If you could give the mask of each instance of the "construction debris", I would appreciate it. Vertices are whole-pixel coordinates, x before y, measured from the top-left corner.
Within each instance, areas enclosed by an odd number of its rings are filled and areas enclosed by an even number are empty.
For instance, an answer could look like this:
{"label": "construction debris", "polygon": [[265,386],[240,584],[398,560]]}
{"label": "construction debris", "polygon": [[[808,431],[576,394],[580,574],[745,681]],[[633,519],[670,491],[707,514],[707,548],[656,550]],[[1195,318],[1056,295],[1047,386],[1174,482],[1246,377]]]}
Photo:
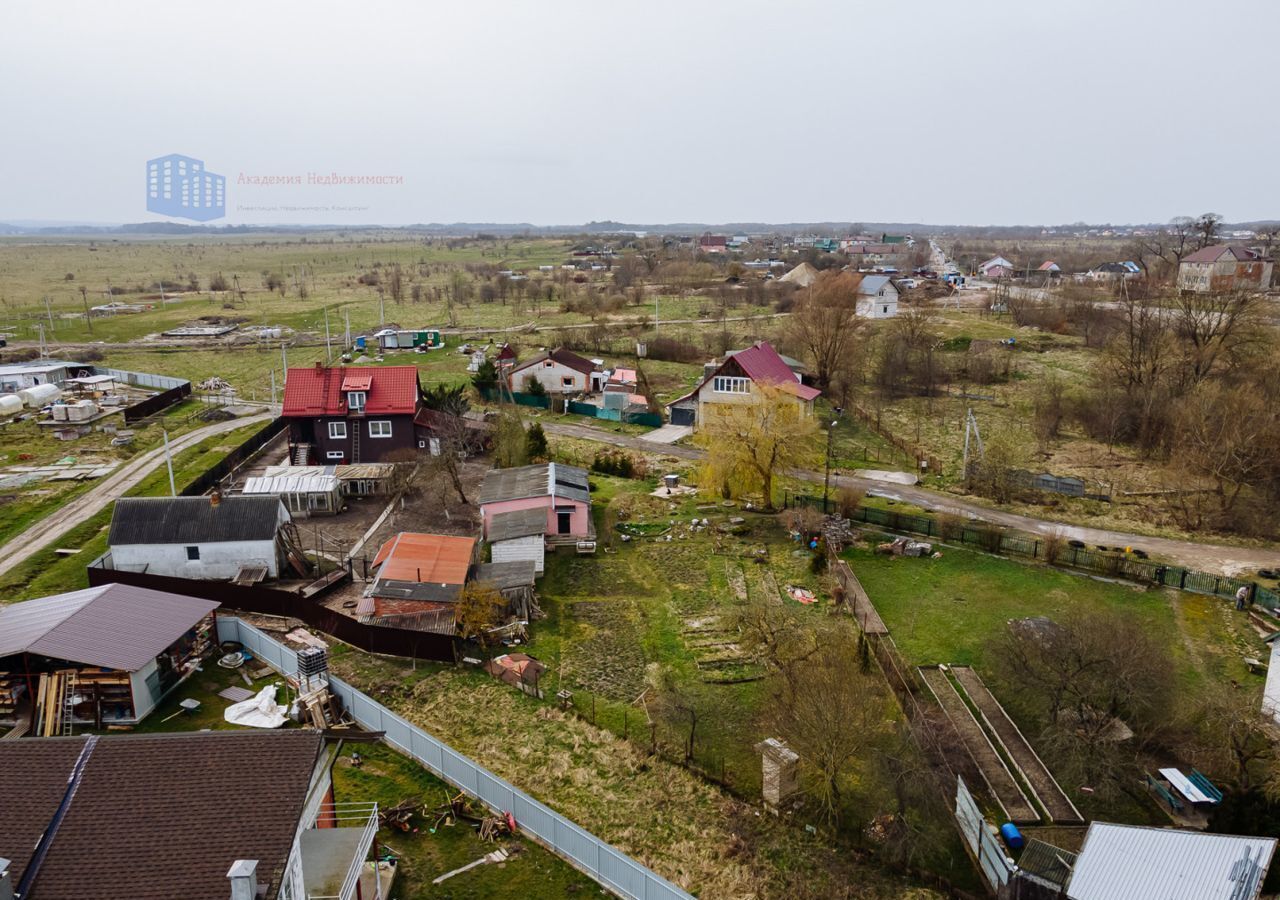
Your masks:
{"label": "construction debris", "polygon": [[895,540],[877,545],[876,554],[902,556],[917,558],[931,555],[934,551],[931,543],[923,542],[918,542],[904,537],[900,537]]}

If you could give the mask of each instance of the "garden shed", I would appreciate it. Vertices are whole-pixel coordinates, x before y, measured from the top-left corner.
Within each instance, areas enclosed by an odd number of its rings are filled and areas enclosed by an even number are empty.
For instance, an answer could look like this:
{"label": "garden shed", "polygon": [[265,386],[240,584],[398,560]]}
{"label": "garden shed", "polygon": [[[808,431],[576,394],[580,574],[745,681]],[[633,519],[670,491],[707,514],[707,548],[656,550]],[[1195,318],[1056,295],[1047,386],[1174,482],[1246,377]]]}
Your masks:
{"label": "garden shed", "polygon": [[0,724],[31,721],[29,732],[38,735],[62,734],[67,722],[98,727],[133,724],[141,720],[171,691],[191,674],[211,645],[211,613],[220,605],[216,602],[124,584],[112,584],[0,606]]}

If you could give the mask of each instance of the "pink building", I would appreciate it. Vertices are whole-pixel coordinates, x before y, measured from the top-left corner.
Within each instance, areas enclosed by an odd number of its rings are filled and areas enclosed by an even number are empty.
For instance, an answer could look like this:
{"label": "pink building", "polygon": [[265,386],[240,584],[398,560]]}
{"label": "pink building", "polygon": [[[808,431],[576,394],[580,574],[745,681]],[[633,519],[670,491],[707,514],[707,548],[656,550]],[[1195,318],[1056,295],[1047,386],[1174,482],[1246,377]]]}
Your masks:
{"label": "pink building", "polygon": [[554,462],[507,469],[492,469],[486,475],[481,489],[480,502],[484,532],[487,539],[494,515],[528,509],[546,509],[546,542],[553,545],[594,539],[587,470]]}

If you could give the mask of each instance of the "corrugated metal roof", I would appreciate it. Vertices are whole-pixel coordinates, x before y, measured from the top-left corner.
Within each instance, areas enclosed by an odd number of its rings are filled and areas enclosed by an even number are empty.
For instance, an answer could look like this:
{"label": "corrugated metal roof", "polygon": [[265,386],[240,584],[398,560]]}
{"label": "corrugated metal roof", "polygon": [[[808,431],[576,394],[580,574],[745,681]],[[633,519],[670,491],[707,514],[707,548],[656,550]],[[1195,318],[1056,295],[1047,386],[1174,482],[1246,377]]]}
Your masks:
{"label": "corrugated metal roof", "polygon": [[323,466],[303,466],[281,465],[267,466],[262,475],[269,477],[284,475],[333,475],[341,481],[350,480],[378,479],[390,477],[394,471],[394,463],[360,463],[356,464]]}
{"label": "corrugated metal roof", "polygon": [[407,532],[402,532],[383,544],[376,555],[373,565],[379,568],[378,581],[393,581],[461,586],[465,581],[473,557],[476,539],[471,537],[453,536]]}
{"label": "corrugated metal roof", "polygon": [[554,496],[584,502],[590,501],[587,470],[554,462],[506,469],[493,469],[486,473],[481,490],[480,503],[483,504],[535,497]]}
{"label": "corrugated metal roof", "polygon": [[1160,900],[1253,900],[1258,896],[1277,842],[1275,838],[1228,836],[1181,830],[1132,826],[1095,822],[1090,825],[1066,892],[1071,900],[1132,900],[1151,897]]}
{"label": "corrugated metal roof", "polygon": [[113,584],[17,603],[0,609],[0,657],[26,651],[78,663],[126,671],[142,668],[218,606],[216,602],[129,585]]}
{"label": "corrugated metal roof", "polygon": [[277,496],[241,496],[223,497],[215,506],[210,497],[122,498],[116,502],[108,540],[109,546],[159,544],[192,544],[237,541],[273,540],[281,521],[290,517]]}
{"label": "corrugated metal roof", "polygon": [[269,494],[320,493],[332,493],[338,491],[340,483],[336,476],[325,474],[289,474],[285,475],[253,476],[246,479],[242,494],[250,495]]}
{"label": "corrugated metal roof", "polygon": [[534,586],[536,578],[536,567],[533,560],[512,560],[508,561],[481,564],[476,568],[475,581],[492,584],[498,591]]}
{"label": "corrugated metal roof", "polygon": [[547,530],[547,510],[542,507],[493,514],[488,523],[487,530],[488,539],[491,543],[536,535],[544,535]]}

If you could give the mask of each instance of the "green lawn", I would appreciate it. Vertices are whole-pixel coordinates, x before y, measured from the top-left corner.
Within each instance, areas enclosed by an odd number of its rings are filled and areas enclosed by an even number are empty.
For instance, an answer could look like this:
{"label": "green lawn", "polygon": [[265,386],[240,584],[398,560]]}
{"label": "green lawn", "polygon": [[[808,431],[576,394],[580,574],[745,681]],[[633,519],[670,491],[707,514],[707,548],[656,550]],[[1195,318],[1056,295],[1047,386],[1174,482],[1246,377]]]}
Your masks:
{"label": "green lawn", "polygon": [[[1034,745],[1048,723],[1044,709],[1030,690],[1008,681],[994,658],[1010,620],[1041,616],[1059,621],[1069,614],[1130,617],[1166,651],[1176,699],[1174,715],[1184,717],[1204,701],[1211,686],[1234,682],[1260,694],[1264,677],[1248,673],[1242,657],[1258,655],[1259,643],[1242,615],[1223,599],[1165,589],[1150,589],[1073,574],[1043,566],[1007,560],[972,551],[943,547],[940,560],[874,555],[867,546],[855,546],[844,553],[884,621],[902,655],[910,665],[957,664],[973,666]],[[1120,796],[1103,803],[1070,783],[1062,785],[1085,815],[1139,823],[1167,824],[1151,805]],[[1176,747],[1156,752],[1152,759],[1167,765],[1175,759]],[[1056,764],[1051,750],[1037,746],[1051,768]]]}

